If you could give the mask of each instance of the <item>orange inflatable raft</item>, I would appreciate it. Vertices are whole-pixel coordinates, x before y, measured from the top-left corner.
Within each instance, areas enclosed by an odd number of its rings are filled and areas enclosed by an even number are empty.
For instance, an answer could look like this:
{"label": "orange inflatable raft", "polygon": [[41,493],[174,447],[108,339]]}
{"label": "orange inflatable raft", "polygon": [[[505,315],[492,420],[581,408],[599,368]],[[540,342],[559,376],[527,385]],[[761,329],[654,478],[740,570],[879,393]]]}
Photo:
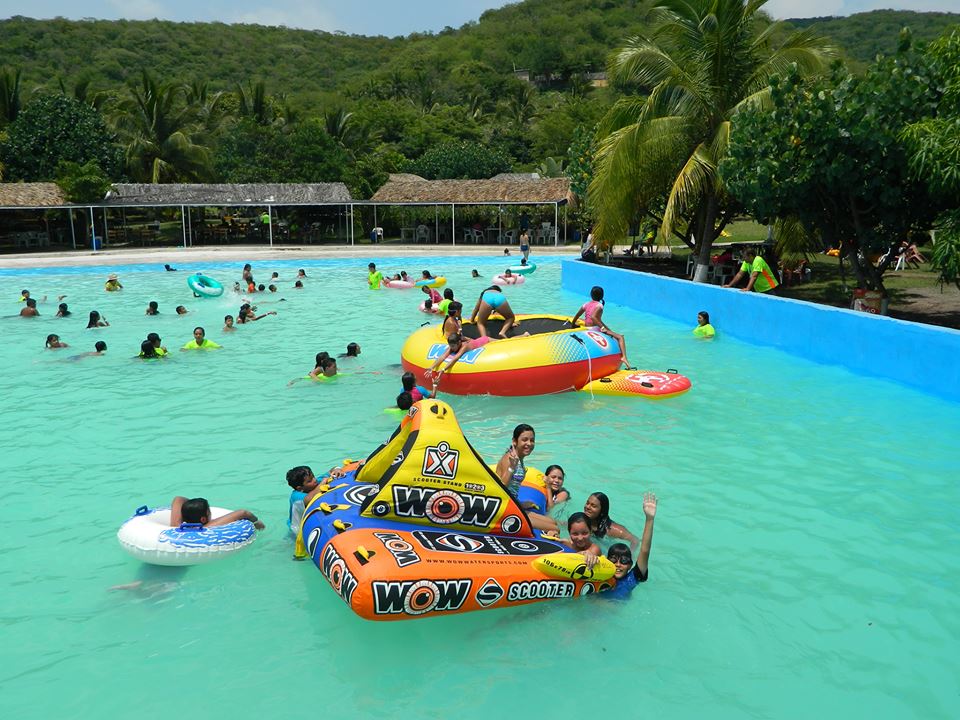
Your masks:
{"label": "orange inflatable raft", "polygon": [[655,399],[671,398],[686,392],[692,387],[689,379],[673,370],[662,372],[646,370],[623,370],[590,382],[580,389],[581,391],[599,395],[631,397],[639,395]]}

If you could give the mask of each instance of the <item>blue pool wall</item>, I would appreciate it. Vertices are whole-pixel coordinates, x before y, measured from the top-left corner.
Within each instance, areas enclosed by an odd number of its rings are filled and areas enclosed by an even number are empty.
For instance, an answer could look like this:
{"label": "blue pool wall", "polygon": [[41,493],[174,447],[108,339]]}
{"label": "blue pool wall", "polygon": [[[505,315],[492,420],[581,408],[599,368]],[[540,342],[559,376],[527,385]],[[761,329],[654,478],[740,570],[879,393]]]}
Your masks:
{"label": "blue pool wall", "polygon": [[843,366],[857,373],[893,380],[952,401],[960,401],[960,331],[827,306],[729,289],[646,273],[565,259],[562,263],[562,288],[586,297],[594,284],[604,287],[606,301],[694,326],[698,311],[706,310],[718,332],[748,343],[772,347],[815,362]]}

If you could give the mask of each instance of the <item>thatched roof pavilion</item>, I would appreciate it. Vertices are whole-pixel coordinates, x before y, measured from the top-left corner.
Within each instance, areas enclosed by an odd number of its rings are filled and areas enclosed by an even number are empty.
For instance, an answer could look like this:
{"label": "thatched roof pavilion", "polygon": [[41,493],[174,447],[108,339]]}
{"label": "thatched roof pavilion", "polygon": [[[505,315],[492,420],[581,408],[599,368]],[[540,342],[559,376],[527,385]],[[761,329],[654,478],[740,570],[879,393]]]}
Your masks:
{"label": "thatched roof pavilion", "polygon": [[[352,228],[353,199],[347,186],[341,182],[331,183],[287,184],[279,183],[233,184],[114,184],[103,199],[97,202],[71,203],[55,183],[40,182],[36,183],[0,183],[0,210],[18,211],[59,209],[67,211],[73,247],[77,246],[77,236],[74,227],[75,211],[84,216],[82,221],[89,229],[100,223],[104,237],[109,234],[107,211],[125,211],[129,208],[180,208],[183,228],[182,234],[184,245],[188,245],[188,233],[192,233],[190,208],[217,207],[248,207],[265,208],[269,214],[268,240],[273,245],[273,207],[306,206],[312,207],[333,206],[348,208]],[[88,239],[94,247],[99,246],[90,230]]]}
{"label": "thatched roof pavilion", "polygon": [[505,174],[484,180],[428,180],[407,176],[397,179],[395,175],[372,196],[371,202],[385,204],[506,205],[510,204],[525,205],[556,204],[561,205],[572,201],[569,178],[542,178],[511,174]]}
{"label": "thatched roof pavilion", "polygon": [[57,185],[50,182],[36,182],[32,183],[0,183],[0,209],[24,209],[63,208],[70,205]]}
{"label": "thatched roof pavilion", "polygon": [[[466,206],[526,206],[553,205],[554,221],[549,242],[557,245],[560,241],[560,226],[559,207],[564,206],[564,243],[566,239],[566,210],[568,205],[574,201],[568,178],[542,178],[535,174],[504,173],[488,179],[458,180],[427,180],[414,175],[391,175],[388,181],[372,197],[368,203],[376,205],[405,206],[413,205],[428,206],[449,206],[451,211],[453,243],[457,243],[456,224],[456,208]],[[502,240],[502,229],[497,235]]]}
{"label": "thatched roof pavilion", "polygon": [[349,204],[353,199],[347,186],[342,182],[301,184],[273,183],[239,184],[114,184],[102,204],[109,207],[128,206],[215,206],[234,207],[250,205],[261,207],[270,206]]}

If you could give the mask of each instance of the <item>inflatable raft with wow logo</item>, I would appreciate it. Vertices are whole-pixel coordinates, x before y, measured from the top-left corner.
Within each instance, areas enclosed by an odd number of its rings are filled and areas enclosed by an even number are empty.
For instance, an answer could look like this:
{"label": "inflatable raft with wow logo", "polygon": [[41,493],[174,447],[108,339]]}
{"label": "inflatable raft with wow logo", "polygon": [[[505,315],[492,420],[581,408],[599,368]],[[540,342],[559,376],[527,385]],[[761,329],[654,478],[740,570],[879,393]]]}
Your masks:
{"label": "inflatable raft with wow logo", "polygon": [[396,620],[508,607],[539,601],[582,597],[614,587],[614,565],[604,558],[588,569],[582,555],[532,529],[528,516],[516,499],[510,496],[464,436],[449,405],[436,399],[416,402],[389,441],[374,451],[364,463],[347,464],[343,478],[328,478],[305,510],[297,540],[297,555],[310,557],[341,599],[357,614],[369,620]]}

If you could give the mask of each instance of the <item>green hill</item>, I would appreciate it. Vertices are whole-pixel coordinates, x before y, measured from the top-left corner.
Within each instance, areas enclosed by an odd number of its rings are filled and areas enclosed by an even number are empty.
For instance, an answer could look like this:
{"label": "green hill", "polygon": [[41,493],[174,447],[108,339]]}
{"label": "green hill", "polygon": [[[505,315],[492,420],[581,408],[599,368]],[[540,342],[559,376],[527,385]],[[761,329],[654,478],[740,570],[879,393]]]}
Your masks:
{"label": "green hill", "polygon": [[902,27],[908,27],[916,40],[930,41],[941,35],[947,27],[960,24],[960,14],[949,13],[878,10],[844,17],[825,17],[802,19],[791,19],[786,22],[799,29],[814,25],[821,34],[831,37],[855,64],[864,65],[872,61],[878,53],[889,55],[896,51],[898,35]]}
{"label": "green hill", "polygon": [[[361,36],[264,26],[156,21],[40,20],[18,17],[0,21],[0,130],[39,94],[65,94],[94,107],[127,148],[139,152],[167,142],[152,135],[168,126],[130,108],[128,82],[139,80],[146,69],[161,90],[171,82],[168,115],[187,107],[185,131],[200,144],[195,169],[180,168],[171,178],[220,178],[235,182],[300,178],[286,163],[295,163],[307,178],[348,181],[358,194],[368,194],[389,172],[404,171],[447,177],[462,176],[462,162],[431,171],[421,160],[429,150],[437,157],[469,156],[480,148],[493,148],[514,169],[559,173],[573,141],[603,117],[617,93],[592,73],[601,73],[609,56],[627,37],[644,31],[648,8],[658,0],[526,0],[488,11],[460,28],[393,38]],[[909,25],[918,40],[931,40],[960,19],[957,14],[878,11],[849,17],[789,21],[794,26],[813,25],[835,40],[855,67],[866,65],[878,51],[893,52],[901,26]],[[8,161],[8,179],[49,179],[49,171],[28,171]],[[154,162],[148,156],[135,162],[127,158],[126,172],[140,181]],[[151,136],[151,143],[140,142],[140,135]]]}
{"label": "green hill", "polygon": [[[480,62],[502,75],[526,68],[536,75],[553,74],[564,77],[583,72],[603,70],[607,54],[625,37],[644,29],[643,17],[650,0],[528,0],[483,13],[477,21],[436,33],[413,34],[404,38],[369,37],[274,27],[157,21],[43,20],[16,17],[0,21],[0,57],[4,66],[22,68],[25,89],[46,85],[52,88],[62,79],[69,86],[82,77],[89,77],[95,89],[112,89],[146,68],[167,79],[209,80],[214,88],[231,89],[238,83],[265,78],[270,92],[288,94],[308,110],[344,94],[361,95],[365,83],[387,81],[398,72],[413,72],[443,78],[460,64]],[[814,25],[837,42],[853,61],[868,63],[877,52],[893,52],[900,27],[908,24],[917,39],[928,40],[960,21],[960,14],[877,11],[848,17],[789,20],[796,27]]]}

